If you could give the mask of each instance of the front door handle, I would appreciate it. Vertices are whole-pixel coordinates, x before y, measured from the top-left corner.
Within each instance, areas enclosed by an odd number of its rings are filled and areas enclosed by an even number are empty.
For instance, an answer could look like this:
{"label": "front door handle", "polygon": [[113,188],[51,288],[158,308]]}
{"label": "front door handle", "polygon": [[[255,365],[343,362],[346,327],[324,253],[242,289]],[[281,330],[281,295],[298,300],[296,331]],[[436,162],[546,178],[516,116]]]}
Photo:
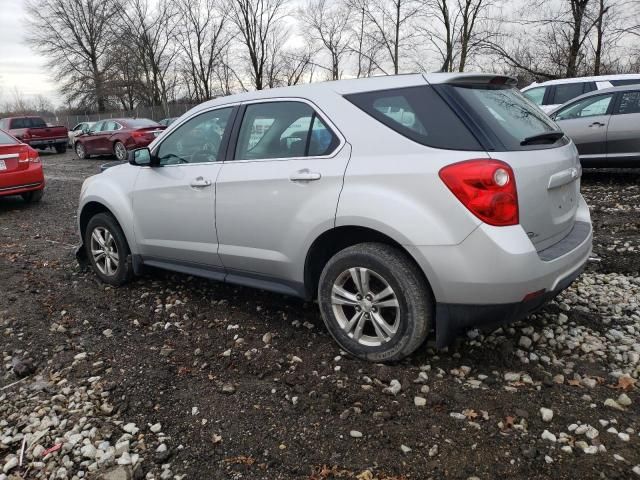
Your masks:
{"label": "front door handle", "polygon": [[321,179],[321,174],[317,172],[312,172],[307,169],[305,169],[293,173],[289,176],[291,181],[315,181]]}
{"label": "front door handle", "polygon": [[605,126],[605,124],[600,122],[598,122],[596,121],[589,125],[589,127],[593,127],[596,126],[600,127]]}
{"label": "front door handle", "polygon": [[197,177],[197,178],[191,181],[190,186],[196,188],[203,188],[211,186],[212,184],[211,180],[205,179],[202,177]]}

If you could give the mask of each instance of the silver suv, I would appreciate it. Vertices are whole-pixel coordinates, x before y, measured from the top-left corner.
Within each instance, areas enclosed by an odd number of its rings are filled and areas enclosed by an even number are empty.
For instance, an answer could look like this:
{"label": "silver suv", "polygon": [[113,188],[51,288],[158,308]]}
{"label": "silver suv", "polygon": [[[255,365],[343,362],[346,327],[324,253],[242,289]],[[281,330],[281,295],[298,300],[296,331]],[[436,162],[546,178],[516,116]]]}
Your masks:
{"label": "silver suv", "polygon": [[129,163],[113,167],[84,181],[80,196],[79,229],[83,244],[78,251],[80,261],[89,262],[102,281],[121,286],[147,265],[318,301],[325,324],[339,345],[355,356],[374,361],[396,361],[416,351],[434,328],[438,346],[446,345],[460,330],[521,319],[566,288],[580,273],[591,252],[592,231],[588,207],[580,193],[581,171],[576,148],[550,119],[514,89],[515,81],[508,77],[472,74],[418,74],[321,83],[239,94],[206,102],[182,116],[148,147],[132,152]]}

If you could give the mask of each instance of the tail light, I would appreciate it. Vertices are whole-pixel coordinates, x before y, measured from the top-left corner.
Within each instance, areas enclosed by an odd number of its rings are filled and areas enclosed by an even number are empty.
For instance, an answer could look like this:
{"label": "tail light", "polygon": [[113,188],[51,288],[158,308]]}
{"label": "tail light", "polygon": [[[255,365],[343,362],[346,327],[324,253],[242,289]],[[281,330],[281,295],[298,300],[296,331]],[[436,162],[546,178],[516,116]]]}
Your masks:
{"label": "tail light", "polygon": [[472,159],[447,166],[441,169],[439,173],[440,178],[464,206],[485,223],[496,226],[504,226],[515,225],[519,224],[518,201],[514,173],[510,166],[502,161],[490,159]]}
{"label": "tail light", "polygon": [[143,138],[146,136],[146,132],[142,131],[135,131],[133,132],[132,133],[132,137],[137,139],[139,138]]}
{"label": "tail light", "polygon": [[40,160],[38,152],[30,146],[26,146],[26,148],[22,149],[19,153],[18,163],[29,163],[27,162],[36,163],[40,163]]}

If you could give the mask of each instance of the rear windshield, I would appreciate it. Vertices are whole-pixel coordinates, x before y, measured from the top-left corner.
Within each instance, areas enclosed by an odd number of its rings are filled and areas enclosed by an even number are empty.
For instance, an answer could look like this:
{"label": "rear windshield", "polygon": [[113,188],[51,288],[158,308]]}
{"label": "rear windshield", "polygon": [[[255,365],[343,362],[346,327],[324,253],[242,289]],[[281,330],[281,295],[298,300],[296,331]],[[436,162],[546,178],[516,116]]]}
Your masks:
{"label": "rear windshield", "polygon": [[487,85],[456,85],[451,87],[455,94],[462,99],[467,111],[489,130],[490,136],[494,136],[509,150],[528,149],[532,146],[521,146],[521,142],[527,138],[559,129],[548,116],[532,103],[525,98],[518,90],[512,87]]}
{"label": "rear windshield", "polygon": [[124,123],[128,126],[134,128],[140,128],[158,126],[160,125],[156,122],[152,120],[148,119],[128,119],[122,122],[123,123]]}
{"label": "rear windshield", "polygon": [[473,151],[482,150],[481,145],[453,111],[430,86],[419,86],[346,95],[346,99],[380,122],[404,136],[418,143],[431,147],[455,150],[468,150]]}
{"label": "rear windshield", "polygon": [[0,130],[0,145],[15,144],[19,143],[15,138],[11,136],[4,132],[4,131]]}
{"label": "rear windshield", "polygon": [[39,118],[16,118],[11,120],[10,129],[34,128],[43,128],[47,126],[43,119]]}

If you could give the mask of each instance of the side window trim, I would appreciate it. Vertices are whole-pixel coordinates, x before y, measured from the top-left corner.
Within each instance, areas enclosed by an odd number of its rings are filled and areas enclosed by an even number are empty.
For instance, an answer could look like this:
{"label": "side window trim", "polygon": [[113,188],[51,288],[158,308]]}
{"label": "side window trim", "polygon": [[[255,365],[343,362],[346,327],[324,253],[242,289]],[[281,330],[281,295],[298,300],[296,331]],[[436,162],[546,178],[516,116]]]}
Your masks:
{"label": "side window trim", "polygon": [[[277,161],[299,159],[313,159],[332,158],[340,152],[347,141],[334,123],[328,120],[326,114],[314,103],[302,97],[274,97],[247,101],[242,103],[238,111],[231,133],[232,137],[227,147],[227,151],[224,162],[250,162]],[[235,154],[239,137],[240,130],[247,106],[262,103],[275,103],[277,102],[298,102],[307,104],[313,110],[312,121],[309,127],[308,137],[309,139],[313,125],[313,119],[319,118],[325,126],[339,141],[335,148],[328,155],[316,156],[284,157],[280,158],[252,159],[235,159]],[[309,142],[308,140],[305,149],[308,149]]]}
{"label": "side window trim", "polygon": [[[171,128],[171,132],[161,138],[157,145],[155,145],[151,151],[152,156],[156,156],[162,144],[168,139],[183,125],[199,116],[218,110],[232,108],[227,127],[230,123],[234,128],[239,108],[239,104],[226,104],[224,105],[218,105],[208,109],[201,110],[186,118],[178,124],[172,124]],[[227,152],[232,128],[226,128],[221,139],[220,150],[221,151]],[[221,163],[225,160],[226,154],[214,162],[194,162],[172,165],[165,165],[161,167],[168,167],[183,166]]]}

